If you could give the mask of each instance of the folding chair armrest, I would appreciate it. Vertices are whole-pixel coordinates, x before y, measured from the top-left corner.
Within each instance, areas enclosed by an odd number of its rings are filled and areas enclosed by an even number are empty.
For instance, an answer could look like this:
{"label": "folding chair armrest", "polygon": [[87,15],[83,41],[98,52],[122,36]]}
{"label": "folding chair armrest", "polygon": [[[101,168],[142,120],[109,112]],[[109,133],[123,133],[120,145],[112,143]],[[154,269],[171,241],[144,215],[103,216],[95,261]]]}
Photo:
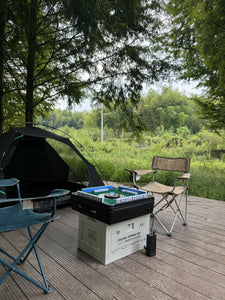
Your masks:
{"label": "folding chair armrest", "polygon": [[140,179],[141,176],[147,175],[152,173],[156,173],[155,172],[154,170],[138,170],[126,169],[125,167],[125,170],[129,172],[132,178],[134,186],[137,186],[136,181]]}
{"label": "folding chair armrest", "polygon": [[56,200],[58,197],[62,197],[67,195],[71,192],[69,190],[59,189],[55,189],[49,194],[45,196],[34,197],[24,198],[8,198],[0,199],[0,204],[3,203],[14,203],[18,202],[22,203],[24,201],[34,201],[32,202],[41,201],[39,200],[43,201],[48,200],[52,198],[53,202],[53,209],[52,216],[55,214],[56,210]]}
{"label": "folding chair armrest", "polygon": [[185,173],[181,176],[176,178],[174,185],[174,190],[175,188],[176,187],[178,182],[181,181],[183,182],[183,184],[182,184],[183,186],[185,181],[185,185],[188,189],[188,180],[190,179],[191,175],[190,173]]}
{"label": "folding chair armrest", "polygon": [[17,202],[21,200],[22,201],[36,201],[51,198],[57,197],[64,196],[70,193],[70,191],[69,190],[59,189],[54,189],[50,194],[43,196],[36,197],[22,198],[6,198],[0,199],[0,203],[9,202]]}
{"label": "folding chair armrest", "polygon": [[8,187],[13,186],[19,183],[19,180],[15,178],[11,178],[9,179],[1,179],[0,182],[0,187]]}
{"label": "folding chair armrest", "polygon": [[136,170],[126,169],[125,167],[125,170],[129,172],[138,176],[142,176],[145,175],[156,172],[153,170]]}
{"label": "folding chair armrest", "polygon": [[21,200],[30,200],[34,202],[41,200],[42,201],[46,201],[50,199],[54,200],[53,201],[53,205],[52,216],[54,216],[56,212],[56,202],[57,198],[65,196],[69,194],[70,192],[69,190],[61,189],[55,189],[51,191],[51,193],[45,196],[36,197],[32,198],[26,198]]}
{"label": "folding chair armrest", "polygon": [[58,197],[62,197],[67,195],[71,192],[69,190],[59,189],[54,189],[49,196],[50,198],[53,197],[53,209],[52,216],[54,216],[56,212],[56,200]]}
{"label": "folding chair armrest", "polygon": [[65,189],[56,189],[52,190],[50,194],[49,193],[48,197],[59,197],[67,195],[71,192],[70,191]]}
{"label": "folding chair armrest", "polygon": [[138,176],[142,176],[147,175],[152,173],[156,173],[155,172],[154,170],[137,170],[136,172]]}
{"label": "folding chair armrest", "polygon": [[191,176],[191,174],[189,173],[184,173],[183,175],[177,178],[178,179],[180,180],[183,179],[189,180]]}

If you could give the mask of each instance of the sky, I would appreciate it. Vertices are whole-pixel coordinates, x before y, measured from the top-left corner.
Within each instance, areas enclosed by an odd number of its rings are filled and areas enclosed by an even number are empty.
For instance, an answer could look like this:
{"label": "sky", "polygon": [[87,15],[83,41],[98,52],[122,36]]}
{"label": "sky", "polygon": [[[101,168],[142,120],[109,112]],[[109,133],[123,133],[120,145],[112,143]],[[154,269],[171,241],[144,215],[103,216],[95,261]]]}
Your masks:
{"label": "sky", "polygon": [[[204,92],[203,91],[202,89],[197,87],[198,82],[190,82],[180,81],[176,80],[178,81],[170,82],[170,83],[165,81],[155,84],[151,86],[147,86],[143,88],[143,96],[147,95],[148,92],[150,88],[152,88],[158,92],[160,93],[163,86],[170,86],[174,89],[178,89],[179,92],[189,97],[193,96],[194,95],[199,95]],[[77,105],[74,106],[73,111],[81,112],[88,111],[92,111],[91,102],[89,99],[84,99],[81,104]],[[61,100],[63,101],[59,101],[56,107],[57,108],[61,108],[62,110],[66,110],[67,106],[66,101]]]}
{"label": "sky", "polygon": [[[90,101],[88,99],[84,99],[81,104],[77,105],[74,105],[73,111],[82,112],[87,111],[91,111],[92,109],[91,104],[90,106]],[[58,101],[58,103],[56,107],[57,108],[61,108],[59,109],[65,110],[67,109],[67,105],[66,101],[62,100],[63,101]]]}

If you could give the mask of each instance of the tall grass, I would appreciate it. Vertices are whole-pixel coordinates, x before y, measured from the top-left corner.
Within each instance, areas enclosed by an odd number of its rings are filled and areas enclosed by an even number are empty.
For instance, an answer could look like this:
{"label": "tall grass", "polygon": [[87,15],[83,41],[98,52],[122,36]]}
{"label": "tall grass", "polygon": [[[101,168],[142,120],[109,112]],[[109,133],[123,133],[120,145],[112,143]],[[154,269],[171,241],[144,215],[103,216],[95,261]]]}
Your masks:
{"label": "tall grass", "polygon": [[[100,168],[103,180],[120,182],[124,184],[131,184],[129,173],[124,168],[137,169],[151,169],[152,158],[155,155],[171,157],[177,157],[186,156],[180,151],[176,151],[173,149],[164,149],[155,147],[155,149],[147,148],[141,148],[139,149],[132,145],[128,146],[121,145],[119,148],[115,148],[109,152],[103,150],[101,151],[95,151],[94,156],[97,164]],[[199,160],[194,155],[191,159],[190,173],[192,174],[189,184],[189,193],[190,195],[214,199],[221,200],[225,200],[225,163],[222,159]],[[171,184],[163,171],[158,175],[162,183],[167,184]],[[149,182],[151,174],[147,176],[143,177],[139,183],[144,185]]]}
{"label": "tall grass", "polygon": [[[223,139],[212,133],[205,131],[201,132],[197,135],[184,138],[182,136],[165,134],[161,136],[155,136],[148,135],[144,136],[142,140],[137,142],[133,139],[129,138],[124,142],[117,138],[107,140],[102,143],[98,140],[94,142],[87,131],[83,130],[71,130],[70,135],[79,140],[85,147],[91,155],[90,157],[85,150],[80,149],[86,158],[95,165],[100,174],[101,178],[104,180],[119,182],[123,184],[131,184],[129,173],[124,168],[137,169],[151,169],[152,159],[154,155],[170,157],[191,157],[191,162],[190,173],[192,174],[189,186],[189,195],[221,200],[225,200],[225,158],[223,153],[217,158],[212,158],[212,150],[224,149],[224,143]],[[172,182],[172,178],[166,176],[162,171],[159,175],[163,183],[167,184]],[[141,180],[139,184],[144,184],[148,183],[150,179],[150,174]]]}

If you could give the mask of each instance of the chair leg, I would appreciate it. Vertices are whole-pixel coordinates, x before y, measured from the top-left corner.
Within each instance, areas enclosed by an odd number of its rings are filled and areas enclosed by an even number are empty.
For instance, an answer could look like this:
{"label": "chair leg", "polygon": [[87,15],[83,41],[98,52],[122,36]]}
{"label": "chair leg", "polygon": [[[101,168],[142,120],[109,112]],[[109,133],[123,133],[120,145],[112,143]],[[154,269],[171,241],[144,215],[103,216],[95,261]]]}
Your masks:
{"label": "chair leg", "polygon": [[[162,206],[155,212],[153,212],[152,216],[156,219],[167,234],[168,236],[172,236],[172,232],[177,218],[180,220],[183,225],[186,225],[187,223],[187,193],[183,194],[182,194],[178,204],[175,196],[173,195],[171,200],[168,200],[168,195],[163,197],[156,205],[155,207],[159,204],[164,200],[167,202]],[[172,224],[170,227],[170,229],[166,228],[166,227],[157,215],[159,212],[167,208],[169,206],[175,215],[173,218]],[[183,197],[185,197],[185,202],[184,217],[180,207],[180,205],[183,200]],[[175,209],[172,204],[174,202],[176,206]]]}
{"label": "chair leg", "polygon": [[[36,243],[34,243],[33,246],[35,253],[39,266],[42,276],[45,286],[49,288],[49,286],[47,282],[47,281],[43,268],[39,255],[37,250]],[[30,229],[31,228],[28,228],[29,234],[31,239],[33,239],[32,233]],[[45,230],[47,226],[43,229]],[[38,240],[40,237],[39,235],[39,237]]]}
{"label": "chair leg", "polygon": [[[28,227],[29,234],[31,239],[30,241],[24,249],[19,255],[17,258],[15,258],[1,249],[0,249],[2,253],[3,253],[9,257],[13,260],[13,263],[11,264],[3,259],[1,257],[0,259],[0,263],[1,263],[7,267],[8,269],[5,273],[0,280],[0,284],[4,281],[9,274],[13,271],[32,283],[43,290],[46,294],[52,292],[51,288],[48,284],[46,278],[41,262],[37,249],[36,244],[42,234],[48,225],[48,223],[46,223],[42,225],[42,226],[34,236],[33,237],[30,228]],[[22,264],[26,260],[30,253],[32,249],[34,249],[35,253],[39,266],[42,276],[44,282],[44,286],[23,272],[19,270],[16,266],[17,265],[22,262]],[[25,258],[22,259],[22,258],[25,254]]]}
{"label": "chair leg", "polygon": [[[41,228],[38,231],[35,236],[35,242],[33,243],[31,243],[31,245],[29,249],[26,253],[26,255],[23,255],[23,258],[21,258],[21,263],[24,263],[31,252],[34,248],[34,245],[37,244],[38,241],[45,230],[47,228],[48,224],[49,223],[44,223],[46,224],[43,224]],[[30,227],[27,227],[31,242],[34,239],[31,232]]]}
{"label": "chair leg", "polygon": [[187,225],[187,204],[188,200],[187,202],[188,196],[188,192],[187,190],[185,197],[185,221],[183,225]]}
{"label": "chair leg", "polygon": [[182,224],[185,224],[185,219],[181,210],[180,209],[180,205],[183,199],[183,195],[182,195],[178,205],[177,201],[176,201],[175,197],[174,199],[174,202],[176,206],[176,211],[175,209],[171,204],[170,207],[173,211],[175,215],[174,219],[175,221],[174,220],[174,224],[176,220],[178,217]]}
{"label": "chair leg", "polygon": [[168,236],[172,236],[172,232],[170,232],[158,217],[157,215],[153,213],[151,216],[152,217],[156,219],[164,230]]}
{"label": "chair leg", "polygon": [[0,263],[1,263],[7,267],[9,268],[9,272],[5,273],[2,278],[1,277],[0,284],[1,284],[9,274],[12,270],[13,271],[21,276],[35,285],[43,290],[46,294],[52,292],[52,290],[49,286],[47,287],[46,287],[42,285],[38,282],[32,278],[28,276],[28,275],[21,271],[17,268],[16,268],[14,264],[13,265],[9,263],[1,258],[0,259]]}

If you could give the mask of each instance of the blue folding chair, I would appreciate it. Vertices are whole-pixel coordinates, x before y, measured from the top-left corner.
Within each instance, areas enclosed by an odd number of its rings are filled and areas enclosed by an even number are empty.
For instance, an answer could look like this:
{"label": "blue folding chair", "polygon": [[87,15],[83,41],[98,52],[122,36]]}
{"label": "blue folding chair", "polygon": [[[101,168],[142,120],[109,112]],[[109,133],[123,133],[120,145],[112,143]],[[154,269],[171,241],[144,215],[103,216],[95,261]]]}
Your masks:
{"label": "blue folding chair", "polygon": [[[53,292],[47,281],[36,245],[41,236],[51,221],[53,221],[57,218],[56,214],[56,199],[59,197],[63,197],[70,192],[67,190],[54,190],[48,195],[43,197],[27,198],[22,198],[20,191],[19,182],[16,178],[9,179],[0,179],[0,232],[4,232],[21,229],[27,227],[30,239],[25,247],[16,258],[8,253],[0,247],[0,262],[6,267],[6,271],[0,279],[0,286],[3,282],[12,271],[18,274],[41,289],[46,293]],[[36,257],[44,283],[42,284],[21,271],[17,266],[25,262],[32,250],[34,250]],[[38,212],[33,208],[38,201],[49,201],[49,212]],[[18,197],[14,198],[7,198],[7,192],[12,188],[16,189]],[[41,224],[41,226],[34,235],[31,231],[31,226]],[[27,208],[27,203],[29,203],[29,208]]]}

